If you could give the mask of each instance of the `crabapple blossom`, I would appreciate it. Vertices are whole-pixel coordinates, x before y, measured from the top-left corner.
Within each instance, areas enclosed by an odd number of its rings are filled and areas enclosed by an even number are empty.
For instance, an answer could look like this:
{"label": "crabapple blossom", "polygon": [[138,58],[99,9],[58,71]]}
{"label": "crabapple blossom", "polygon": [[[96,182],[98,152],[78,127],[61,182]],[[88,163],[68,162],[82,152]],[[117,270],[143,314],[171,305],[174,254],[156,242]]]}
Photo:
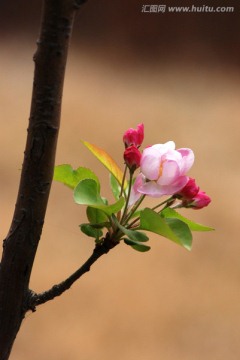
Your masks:
{"label": "crabapple blossom", "polygon": [[175,151],[175,144],[173,141],[169,141],[164,144],[158,144],[145,148],[142,155],[140,166],[142,177],[142,184],[137,189],[138,192],[153,197],[159,197],[163,195],[172,195],[184,188],[190,178],[186,175],[187,171],[192,167],[194,160],[194,154],[192,150],[188,148],[181,148]]}
{"label": "crabapple blossom", "polygon": [[126,148],[132,145],[136,147],[140,147],[143,141],[144,137],[144,126],[142,123],[137,125],[137,129],[135,129],[131,128],[126,131],[123,136],[123,141],[125,145]]}

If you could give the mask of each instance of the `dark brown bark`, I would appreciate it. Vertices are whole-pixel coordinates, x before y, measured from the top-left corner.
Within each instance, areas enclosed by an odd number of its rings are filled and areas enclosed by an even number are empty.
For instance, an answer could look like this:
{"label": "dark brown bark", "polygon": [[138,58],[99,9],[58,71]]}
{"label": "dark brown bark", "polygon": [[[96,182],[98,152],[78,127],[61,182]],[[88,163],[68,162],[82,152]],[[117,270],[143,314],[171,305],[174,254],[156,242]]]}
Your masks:
{"label": "dark brown bark", "polygon": [[41,28],[37,51],[34,57],[35,65],[32,100],[27,140],[18,195],[13,220],[8,235],[4,241],[0,272],[0,360],[8,360],[15,339],[26,311],[26,299],[29,294],[29,281],[34,260],[41,234],[52,180],[57,140],[60,121],[61,103],[64,75],[69,43],[75,12],[84,1],[80,0],[45,0],[44,2]]}

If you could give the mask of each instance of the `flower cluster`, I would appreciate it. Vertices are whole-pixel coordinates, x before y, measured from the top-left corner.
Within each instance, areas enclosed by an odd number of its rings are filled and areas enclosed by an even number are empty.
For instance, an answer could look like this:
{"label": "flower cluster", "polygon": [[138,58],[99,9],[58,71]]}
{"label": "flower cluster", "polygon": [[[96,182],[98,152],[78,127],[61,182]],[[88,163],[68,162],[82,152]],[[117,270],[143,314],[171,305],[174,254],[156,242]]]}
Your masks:
{"label": "flower cluster", "polygon": [[[169,141],[163,144],[157,144],[147,147],[141,152],[140,148],[144,139],[144,124],[139,124],[136,129],[129,128],[123,135],[124,151],[123,155],[125,166],[124,173],[118,166],[109,154],[97,146],[84,141],[82,142],[91,152],[107,169],[110,174],[110,184],[114,199],[113,204],[101,195],[101,184],[96,174],[91,170],[81,166],[75,170],[68,164],[60,165],[55,168],[54,179],[61,182],[73,190],[74,199],[77,204],[87,206],[86,213],[88,222],[80,225],[81,231],[86,235],[95,239],[96,246],[103,246],[104,251],[111,249],[122,241],[127,245],[140,252],[148,251],[151,247],[145,244],[150,239],[144,231],[152,232],[168,239],[190,250],[192,243],[192,231],[209,231],[213,229],[189,220],[177,212],[178,208],[187,208],[200,209],[208,205],[211,201],[210,197],[197,186],[195,180],[187,175],[194,162],[194,152],[188,148],[182,148],[176,149],[174,141]],[[151,208],[142,206],[146,196],[156,199],[157,204]],[[167,197],[159,201],[163,196]],[[138,169],[138,174],[134,175]]]}
{"label": "flower cluster", "polygon": [[194,179],[188,177],[187,174],[194,162],[194,154],[192,150],[188,148],[175,149],[175,142],[169,141],[164,144],[155,144],[144,149],[142,153],[138,149],[142,144],[144,137],[144,128],[143,124],[139,124],[136,129],[130,129],[125,132],[123,137],[123,141],[125,145],[124,157],[125,163],[132,174],[140,166],[140,174],[137,176],[130,195],[129,205],[133,205],[143,194],[151,197],[158,198],[164,195],[171,195],[178,199],[182,200],[178,207],[191,207],[195,209],[200,209],[208,205],[211,201],[210,197],[204,192],[200,191],[200,189],[196,184]]}

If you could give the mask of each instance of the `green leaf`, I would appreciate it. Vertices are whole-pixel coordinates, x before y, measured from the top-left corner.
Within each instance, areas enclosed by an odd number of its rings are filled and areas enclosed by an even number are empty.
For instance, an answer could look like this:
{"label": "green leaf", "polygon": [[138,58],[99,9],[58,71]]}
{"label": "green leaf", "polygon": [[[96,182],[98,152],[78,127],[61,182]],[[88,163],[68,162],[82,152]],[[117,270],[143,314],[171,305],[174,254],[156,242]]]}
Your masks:
{"label": "green leaf", "polygon": [[189,250],[191,249],[192,240],[191,233],[187,225],[180,220],[174,219],[176,221],[172,221],[172,219],[165,219],[159,214],[150,209],[146,208],[140,214],[140,224],[139,229],[147,230],[160,235],[169,239]]}
{"label": "green leaf", "polygon": [[186,249],[191,250],[192,242],[192,234],[187,224],[178,219],[174,218],[170,219],[166,219],[166,221],[172,231],[177,237],[180,242],[180,244],[186,248]]}
{"label": "green leaf", "polygon": [[118,200],[120,195],[121,187],[115,177],[110,173],[110,183],[113,194],[115,199]]}
{"label": "green leaf", "polygon": [[132,240],[126,239],[124,239],[124,242],[128,245],[129,245],[135,250],[141,252],[145,252],[150,250],[151,248],[151,247],[137,242]]}
{"label": "green leaf", "polygon": [[96,229],[92,226],[89,224],[81,224],[80,227],[81,231],[86,235],[90,237],[91,237],[98,239],[101,235],[102,237],[103,233],[100,229]]}
{"label": "green leaf", "polygon": [[86,179],[79,182],[74,191],[74,199],[77,204],[86,205],[104,205],[104,203],[100,195],[98,185],[96,181],[92,179]]}
{"label": "green leaf", "polygon": [[161,215],[165,218],[176,218],[187,224],[191,231],[211,231],[215,229],[192,221],[184,217],[174,210],[170,208],[167,208],[162,211],[161,210]]}
{"label": "green leaf", "polygon": [[122,209],[125,203],[125,201],[123,197],[122,197],[115,203],[110,205],[96,206],[95,207],[102,210],[103,212],[109,216],[118,212]]}
{"label": "green leaf", "polygon": [[85,179],[91,179],[95,180],[98,185],[98,189],[100,186],[99,181],[97,177],[90,169],[82,167],[80,167],[75,170],[73,169],[71,165],[67,164],[64,164],[62,165],[55,166],[54,171],[54,180],[62,183],[72,189],[76,187],[79,182]]}
{"label": "green leaf", "polygon": [[97,184],[93,179],[86,179],[82,181],[76,186],[76,187],[74,191],[74,199],[77,204],[86,205],[90,206],[94,208],[102,210],[103,212],[109,216],[121,210],[124,205],[125,201],[122,197],[115,203],[110,205],[106,205],[102,198],[101,198]]}
{"label": "green leaf", "polygon": [[123,235],[124,234],[131,240],[139,242],[145,242],[149,240],[149,239],[145,233],[137,231],[138,230],[133,230],[127,229],[118,222],[115,216],[113,216],[113,219],[118,228],[122,231]]}
{"label": "green leaf", "polygon": [[104,204],[107,205],[108,205],[108,201],[107,198],[103,197],[101,197],[103,201]]}
{"label": "green leaf", "polygon": [[88,206],[86,210],[87,217],[90,223],[93,224],[100,224],[106,222],[108,219],[106,215],[102,210]]}
{"label": "green leaf", "polygon": [[[121,187],[121,185],[123,177],[123,173],[116,163],[108,153],[102,149],[86,141],[82,141],[83,143],[99,161],[106,167],[111,174],[115,177]],[[124,187],[126,188],[127,184],[125,183]]]}

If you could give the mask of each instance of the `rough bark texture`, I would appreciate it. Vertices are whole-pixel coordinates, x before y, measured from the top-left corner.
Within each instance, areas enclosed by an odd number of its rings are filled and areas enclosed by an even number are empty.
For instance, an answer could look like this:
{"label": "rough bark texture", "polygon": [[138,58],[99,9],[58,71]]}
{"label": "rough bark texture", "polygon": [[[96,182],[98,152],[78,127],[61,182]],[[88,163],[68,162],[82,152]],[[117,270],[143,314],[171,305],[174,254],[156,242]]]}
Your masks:
{"label": "rough bark texture", "polygon": [[29,294],[28,286],[34,260],[41,234],[52,180],[60,118],[62,92],[68,48],[75,12],[84,1],[70,0],[44,0],[42,22],[37,51],[34,56],[35,66],[31,111],[30,115],[27,140],[18,195],[13,220],[8,235],[4,241],[0,272],[0,360],[8,360],[16,336],[27,309],[26,305]]}

